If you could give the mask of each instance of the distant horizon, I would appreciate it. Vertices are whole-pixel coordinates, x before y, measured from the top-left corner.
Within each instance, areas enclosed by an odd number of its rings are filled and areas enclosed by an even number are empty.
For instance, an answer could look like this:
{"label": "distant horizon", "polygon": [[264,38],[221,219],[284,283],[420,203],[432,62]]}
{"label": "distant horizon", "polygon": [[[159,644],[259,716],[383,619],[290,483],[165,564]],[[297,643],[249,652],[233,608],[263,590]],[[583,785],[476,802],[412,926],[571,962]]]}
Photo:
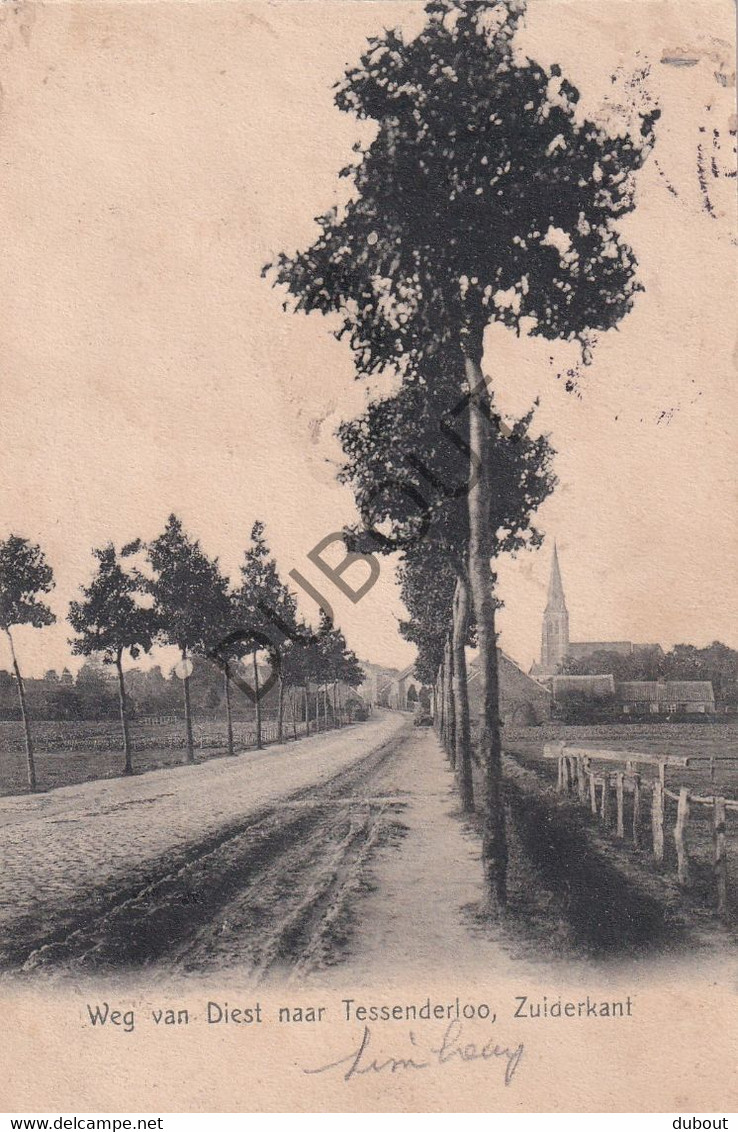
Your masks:
{"label": "distant horizon", "polygon": [[[179,658],[179,654],[175,647],[167,645],[154,646],[150,654],[142,655],[134,661],[124,656],[124,670],[128,672],[136,670],[149,671],[158,667],[169,677]],[[690,645],[700,649],[719,643],[734,649],[738,647],[725,639],[715,638],[701,642],[692,640],[679,640],[671,642],[655,641],[639,641],[631,637],[613,638],[600,642],[600,638],[577,637],[571,640],[571,644],[590,643],[615,643],[629,641],[636,645],[649,645],[660,646],[666,654],[679,645]],[[60,676],[65,669],[75,676],[86,663],[95,662],[95,657],[71,655],[63,662],[49,663],[42,670],[23,665],[23,657],[19,657],[23,677],[29,679],[42,679],[48,671],[54,671]],[[415,661],[409,661],[405,664],[391,663],[361,655],[357,651],[357,657],[360,663],[374,666],[383,670],[401,672]],[[527,673],[532,665],[540,661],[540,654],[529,663],[525,663],[500,640],[498,647]],[[4,660],[0,662],[0,671],[12,674],[12,666]],[[475,657],[477,649],[468,647],[467,656]],[[351,641],[347,638],[348,647],[352,648]],[[113,665],[104,665],[113,669]]]}

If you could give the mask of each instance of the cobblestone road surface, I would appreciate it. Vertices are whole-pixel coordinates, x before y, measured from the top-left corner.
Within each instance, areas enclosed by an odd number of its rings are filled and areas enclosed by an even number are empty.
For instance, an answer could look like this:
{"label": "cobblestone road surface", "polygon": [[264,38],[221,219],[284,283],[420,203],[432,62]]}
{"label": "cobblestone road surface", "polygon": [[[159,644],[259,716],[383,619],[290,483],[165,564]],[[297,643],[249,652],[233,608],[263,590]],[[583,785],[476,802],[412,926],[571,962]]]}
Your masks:
{"label": "cobblestone road surface", "polygon": [[232,759],[213,760],[200,765],[155,771],[138,777],[90,782],[34,796],[0,798],[0,856],[4,864],[0,892],[0,964],[13,965],[33,941],[48,934],[50,927],[74,923],[86,909],[102,908],[111,890],[138,889],[155,877],[157,862],[208,838],[287,796],[328,779],[360,762],[408,727],[407,717],[387,714],[369,722],[259,752],[249,752]]}

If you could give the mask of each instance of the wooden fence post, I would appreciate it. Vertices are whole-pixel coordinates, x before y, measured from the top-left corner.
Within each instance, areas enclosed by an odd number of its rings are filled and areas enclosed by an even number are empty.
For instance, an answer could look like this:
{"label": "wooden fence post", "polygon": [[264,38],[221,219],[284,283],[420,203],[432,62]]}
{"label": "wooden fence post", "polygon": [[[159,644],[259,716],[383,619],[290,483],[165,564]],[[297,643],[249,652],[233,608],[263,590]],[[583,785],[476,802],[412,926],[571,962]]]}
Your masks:
{"label": "wooden fence post", "polygon": [[595,816],[597,813],[596,786],[594,771],[590,767],[589,774],[589,790],[591,811]]}
{"label": "wooden fence post", "polygon": [[616,835],[620,838],[624,838],[624,776],[623,772],[617,772],[616,777],[616,788],[617,818]]}
{"label": "wooden fence post", "polygon": [[586,767],[584,757],[579,757],[577,766],[578,780],[579,799],[582,804],[586,803],[587,791]]}
{"label": "wooden fence post", "polygon": [[652,815],[653,855],[657,861],[662,861],[664,856],[664,785],[659,777],[653,781]]}
{"label": "wooden fence post", "polygon": [[640,847],[641,796],[641,779],[639,774],[633,774],[633,842],[636,848]]}
{"label": "wooden fence post", "polygon": [[564,786],[564,756],[560,751],[558,759],[558,772],[557,789],[559,792],[563,792]]}
{"label": "wooden fence post", "polygon": [[610,776],[608,771],[604,771],[602,782],[602,791],[600,815],[602,821],[606,826],[609,822],[610,814]]}
{"label": "wooden fence post", "polygon": [[717,903],[719,915],[724,916],[727,911],[727,897],[728,881],[726,843],[726,809],[724,797],[715,797],[713,807],[713,827],[714,871],[717,893]]}
{"label": "wooden fence post", "polygon": [[677,818],[674,834],[677,856],[678,880],[681,886],[688,887],[690,883],[689,861],[685,837],[686,828],[689,818],[689,796],[687,787],[681,787],[679,795]]}

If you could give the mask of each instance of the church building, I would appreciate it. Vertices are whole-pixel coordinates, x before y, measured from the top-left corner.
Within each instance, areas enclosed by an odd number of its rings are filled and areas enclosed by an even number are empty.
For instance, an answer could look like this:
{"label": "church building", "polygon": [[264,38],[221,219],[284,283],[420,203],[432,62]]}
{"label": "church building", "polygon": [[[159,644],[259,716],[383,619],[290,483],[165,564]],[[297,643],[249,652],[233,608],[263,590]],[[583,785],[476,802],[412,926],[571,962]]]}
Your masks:
{"label": "church building", "polygon": [[540,678],[556,675],[565,656],[581,659],[601,651],[614,652],[625,656],[641,652],[662,651],[659,644],[639,644],[628,641],[592,641],[574,642],[569,640],[569,616],[564,593],[557,548],[555,543],[554,548],[546,607],[543,616],[541,652],[541,660],[531,668],[531,675]]}

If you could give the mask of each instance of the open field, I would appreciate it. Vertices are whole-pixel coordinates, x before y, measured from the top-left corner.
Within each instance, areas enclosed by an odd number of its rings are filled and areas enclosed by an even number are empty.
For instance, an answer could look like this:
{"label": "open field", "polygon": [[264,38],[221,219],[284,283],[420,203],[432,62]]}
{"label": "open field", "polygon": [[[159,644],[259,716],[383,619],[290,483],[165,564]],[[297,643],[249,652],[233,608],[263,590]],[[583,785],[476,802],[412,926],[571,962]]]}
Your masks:
{"label": "open field", "polygon": [[[103,778],[113,778],[123,774],[123,747],[119,724],[114,720],[101,721],[34,722],[32,730],[39,789],[45,790]],[[184,721],[163,719],[157,722],[131,722],[130,727],[135,773],[182,765],[185,744]],[[26,762],[21,722],[0,721],[0,796],[27,793]],[[227,744],[225,720],[193,720],[193,732],[196,761],[225,756]],[[234,743],[237,753],[256,747],[254,722],[233,721]],[[305,734],[305,723],[298,724],[294,730],[290,720],[284,723],[284,736],[286,741]],[[276,741],[276,722],[266,719],[262,729],[264,744]],[[315,722],[311,721],[311,733],[315,732]]]}
{"label": "open field", "polygon": [[[557,761],[543,759],[543,744],[561,740],[575,746],[647,753],[690,756],[708,760],[693,767],[666,767],[666,790],[676,792],[685,785],[692,794],[708,797],[715,795],[738,800],[738,721],[720,724],[649,724],[577,726],[549,724],[541,728],[505,729],[505,749],[519,764],[535,772],[541,781],[555,787],[557,776]],[[659,871],[666,877],[673,876],[677,863],[674,831],[678,804],[667,794],[665,810],[665,851],[663,864],[657,865],[651,854],[650,790],[646,792],[639,828],[642,848],[636,849],[630,840],[633,820],[633,796],[626,788],[624,820],[626,839],[615,838],[612,820],[607,828],[589,810],[589,803],[580,807],[583,817],[606,838],[612,837],[613,851],[623,856],[626,869]],[[692,874],[692,883],[689,894],[694,903],[708,910],[714,906],[712,805],[692,804],[686,838]],[[729,810],[726,824],[728,871],[728,920],[735,927],[738,923],[738,813]],[[614,754],[613,763],[597,760],[597,771],[623,769],[623,762]],[[646,787],[656,774],[656,768],[643,766],[641,776]]]}
{"label": "open field", "polygon": [[[718,792],[732,798],[738,798],[738,719],[727,723],[703,724],[679,723],[654,723],[575,725],[550,723],[542,726],[521,728],[505,727],[503,737],[504,748],[525,763],[533,763],[541,773],[556,781],[556,762],[543,762],[543,748],[546,743],[562,741],[576,746],[693,757],[703,759],[715,758],[714,791],[710,786],[710,767],[708,762],[692,768],[668,768],[666,786],[685,785],[696,792],[709,793]],[[617,766],[617,757],[612,765]]]}

